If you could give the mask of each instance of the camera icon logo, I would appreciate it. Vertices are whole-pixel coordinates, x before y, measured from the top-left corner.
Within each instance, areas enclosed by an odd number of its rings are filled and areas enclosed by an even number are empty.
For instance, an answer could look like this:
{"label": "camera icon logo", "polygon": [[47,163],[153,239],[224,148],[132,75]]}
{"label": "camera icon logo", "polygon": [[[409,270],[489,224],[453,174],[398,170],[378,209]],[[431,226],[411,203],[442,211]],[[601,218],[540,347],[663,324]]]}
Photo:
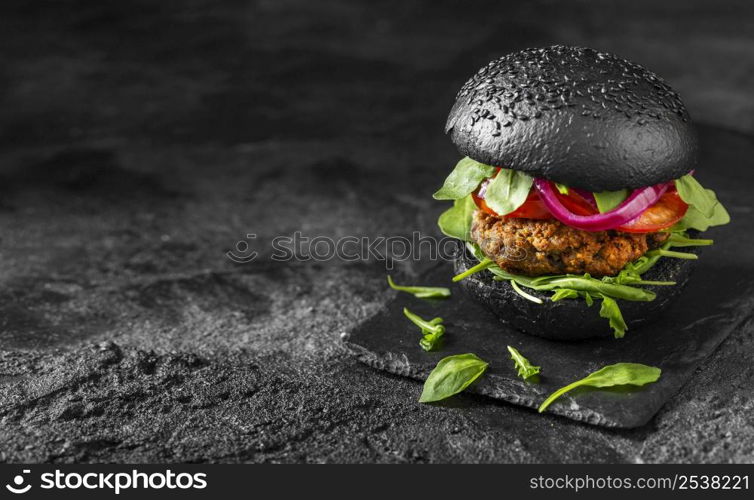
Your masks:
{"label": "camera icon logo", "polygon": [[[23,494],[27,492],[32,488],[31,483],[24,486],[25,478],[23,475],[19,474],[13,478],[13,484],[6,484],[6,488],[11,492],[15,494]],[[23,474],[28,474],[31,472],[30,469],[23,469]]]}

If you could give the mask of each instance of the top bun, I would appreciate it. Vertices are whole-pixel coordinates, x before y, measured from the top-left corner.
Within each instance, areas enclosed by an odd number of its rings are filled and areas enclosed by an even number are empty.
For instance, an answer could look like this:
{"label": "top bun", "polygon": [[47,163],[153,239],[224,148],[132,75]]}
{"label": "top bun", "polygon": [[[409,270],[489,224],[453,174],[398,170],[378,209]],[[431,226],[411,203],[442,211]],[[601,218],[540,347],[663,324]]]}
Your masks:
{"label": "top bun", "polygon": [[493,61],[478,71],[461,89],[448,118],[446,130],[461,153],[485,164],[509,168],[594,192],[644,187],[680,177],[694,168],[697,155],[697,140],[686,109],[678,94],[658,76],[643,67],[613,55],[579,47],[555,46],[547,48],[522,50]]}

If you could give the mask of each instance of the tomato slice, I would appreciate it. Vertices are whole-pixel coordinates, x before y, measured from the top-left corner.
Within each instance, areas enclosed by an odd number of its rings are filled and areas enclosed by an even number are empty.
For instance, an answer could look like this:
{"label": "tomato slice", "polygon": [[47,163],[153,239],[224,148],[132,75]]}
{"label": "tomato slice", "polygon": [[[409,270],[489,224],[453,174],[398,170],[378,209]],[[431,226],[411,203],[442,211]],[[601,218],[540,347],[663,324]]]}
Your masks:
{"label": "tomato slice", "polygon": [[542,220],[553,219],[552,215],[541,200],[537,191],[532,188],[525,202],[518,208],[514,211],[506,215],[505,218],[524,218]]}
{"label": "tomato slice", "polygon": [[[523,218],[541,220],[555,219],[554,218],[542,201],[536,189],[532,188],[530,191],[526,200],[521,206],[514,211],[502,217],[505,218]],[[591,215],[597,213],[595,209],[585,200],[581,196],[571,191],[568,195],[563,195],[558,192],[558,197],[565,206],[574,213],[581,215]],[[500,217],[497,213],[488,206],[483,198],[479,197],[478,190],[471,194],[479,209],[493,216]]]}
{"label": "tomato slice", "polygon": [[[503,217],[504,218],[523,218],[543,220],[554,218],[541,201],[536,190],[532,189],[529,193],[527,199],[519,208]],[[501,217],[487,205],[484,199],[478,196],[478,192],[473,192],[472,196],[478,208],[487,213],[496,217]]]}
{"label": "tomato slice", "polygon": [[574,214],[584,216],[594,215],[598,213],[598,210],[581,196],[571,189],[567,195],[557,192],[556,195],[563,205]]}
{"label": "tomato slice", "polygon": [[[624,225],[614,228],[618,231],[636,233],[645,233],[656,232],[670,227],[682,219],[688,209],[688,205],[681,199],[676,190],[671,188],[653,205],[644,211],[639,217]],[[532,188],[526,200],[519,208],[501,218],[521,218],[541,220],[549,220],[554,218],[540,198],[536,189]],[[598,210],[594,206],[573,190],[566,195],[558,192],[556,196],[566,208],[575,214],[585,216],[598,214]],[[501,217],[487,205],[484,199],[479,197],[479,189],[472,194],[474,202],[480,210],[496,217]]]}
{"label": "tomato slice", "polygon": [[682,219],[688,210],[688,206],[680,197],[676,190],[672,189],[663,194],[657,202],[646,210],[638,217],[632,221],[615,229],[619,231],[635,233],[645,233],[656,232],[670,227]]}

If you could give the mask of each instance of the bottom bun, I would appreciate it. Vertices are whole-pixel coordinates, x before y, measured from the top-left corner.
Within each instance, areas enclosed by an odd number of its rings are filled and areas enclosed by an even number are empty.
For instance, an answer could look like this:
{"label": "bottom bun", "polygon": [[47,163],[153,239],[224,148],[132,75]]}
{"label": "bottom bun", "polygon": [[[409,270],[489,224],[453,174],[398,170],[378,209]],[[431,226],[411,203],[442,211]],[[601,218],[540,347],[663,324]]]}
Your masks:
{"label": "bottom bun", "polygon": [[[565,299],[555,302],[550,301],[551,292],[540,292],[524,287],[525,292],[543,300],[541,305],[520,296],[507,281],[495,281],[490,271],[482,271],[459,281],[465,292],[488,308],[505,324],[527,334],[555,340],[578,340],[597,337],[614,336],[607,319],[599,317],[600,303],[599,299],[590,307],[581,299]],[[630,334],[657,319],[673,300],[679,295],[686,284],[697,260],[661,258],[642,278],[652,281],[674,281],[677,285],[667,286],[641,286],[656,293],[655,300],[648,302],[617,300]],[[464,272],[478,263],[477,259],[462,245],[454,262],[456,274]],[[698,253],[697,249],[685,249],[687,252]]]}

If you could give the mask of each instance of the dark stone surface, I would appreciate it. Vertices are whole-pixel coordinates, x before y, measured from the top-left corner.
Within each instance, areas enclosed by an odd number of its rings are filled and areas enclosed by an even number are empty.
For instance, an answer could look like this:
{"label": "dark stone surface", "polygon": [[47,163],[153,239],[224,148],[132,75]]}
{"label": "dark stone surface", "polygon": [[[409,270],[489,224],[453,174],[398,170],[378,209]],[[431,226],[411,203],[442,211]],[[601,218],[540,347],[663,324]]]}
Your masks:
{"label": "dark stone surface", "polygon": [[[751,323],[740,326],[647,427],[629,431],[605,430],[467,394],[439,406],[418,405],[419,383],[364,367],[339,343],[339,334],[375,314],[393,295],[384,286],[385,264],[379,261],[271,262],[270,239],[277,234],[338,235],[436,234],[434,222],[441,208],[430,196],[458,156],[442,129],[456,91],[475,68],[508,51],[557,43],[592,45],[642,63],[677,87],[695,121],[741,132],[724,134],[711,127],[700,127],[701,152],[713,146],[726,154],[720,160],[741,169],[735,182],[752,184],[751,160],[736,153],[751,144],[754,130],[752,6],[744,2],[613,2],[598,9],[589,3],[523,2],[516,6],[490,2],[381,2],[379,6],[346,2],[246,2],[168,1],[35,3],[13,0],[0,3],[0,386],[0,458],[4,461],[139,461],[618,462],[751,462],[754,458],[753,341]],[[224,255],[249,233],[259,234],[252,244],[261,255],[251,264],[234,264]],[[751,216],[751,200],[732,199],[729,186],[714,186],[735,220]],[[415,279],[426,264],[398,263],[401,279]],[[714,264],[722,273],[735,271],[722,261]]]}

